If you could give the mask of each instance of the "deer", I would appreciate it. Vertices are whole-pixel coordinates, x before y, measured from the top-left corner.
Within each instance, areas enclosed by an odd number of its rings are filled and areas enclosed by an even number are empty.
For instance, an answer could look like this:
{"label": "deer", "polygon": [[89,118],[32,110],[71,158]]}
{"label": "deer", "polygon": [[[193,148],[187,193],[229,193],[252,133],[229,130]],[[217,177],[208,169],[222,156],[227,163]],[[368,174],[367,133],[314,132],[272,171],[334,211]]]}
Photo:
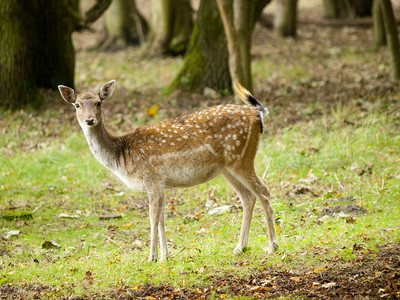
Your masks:
{"label": "deer", "polygon": [[256,199],[260,201],[266,219],[268,238],[267,254],[272,254],[278,247],[273,210],[269,188],[260,180],[255,171],[254,162],[264,129],[263,117],[269,114],[268,109],[247,90],[238,83],[233,85],[243,104],[223,104],[172,119],[138,127],[132,131],[122,136],[113,136],[106,128],[102,109],[103,103],[113,95],[117,83],[114,79],[102,85],[98,93],[88,92],[77,93],[70,87],[59,85],[58,89],[63,99],[75,107],[77,120],[81,127],[90,149],[97,160],[114,174],[131,189],[147,192],[149,200],[150,239],[150,249],[149,262],[158,261],[158,240],[160,244],[161,262],[165,262],[169,256],[165,227],[165,212],[166,206],[165,189],[195,186],[206,182],[220,175],[224,176],[239,196],[243,209],[242,220],[238,243],[233,252],[237,254],[244,252],[248,244],[250,226]]}

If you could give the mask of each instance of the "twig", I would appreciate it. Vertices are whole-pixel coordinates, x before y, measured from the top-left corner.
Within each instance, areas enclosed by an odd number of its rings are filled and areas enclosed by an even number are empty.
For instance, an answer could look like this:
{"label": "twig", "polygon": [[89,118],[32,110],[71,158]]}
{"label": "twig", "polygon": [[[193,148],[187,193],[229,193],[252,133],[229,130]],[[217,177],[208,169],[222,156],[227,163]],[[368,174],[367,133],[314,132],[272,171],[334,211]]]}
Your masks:
{"label": "twig", "polygon": [[344,192],[345,190],[345,189],[339,180],[336,173],[334,173],[334,175],[339,185]]}

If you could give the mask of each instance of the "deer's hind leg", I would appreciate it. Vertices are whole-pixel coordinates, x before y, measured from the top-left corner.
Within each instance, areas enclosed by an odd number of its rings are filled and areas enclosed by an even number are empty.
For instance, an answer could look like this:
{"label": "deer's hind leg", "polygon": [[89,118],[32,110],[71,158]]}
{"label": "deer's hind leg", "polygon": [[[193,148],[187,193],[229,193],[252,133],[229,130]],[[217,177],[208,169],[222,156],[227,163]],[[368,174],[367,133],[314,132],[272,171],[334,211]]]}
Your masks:
{"label": "deer's hind leg", "polygon": [[265,219],[266,219],[269,242],[268,250],[268,254],[272,254],[278,247],[278,241],[276,233],[273,209],[271,205],[270,193],[268,187],[259,179],[254,170],[254,168],[237,168],[233,169],[228,169],[228,171],[232,177],[233,177],[246,187],[254,195],[259,199],[265,214]]}
{"label": "deer's hind leg", "polygon": [[251,221],[252,219],[255,202],[255,197],[250,190],[246,188],[243,184],[229,173],[223,173],[224,176],[233,187],[239,196],[241,200],[243,208],[243,214],[241,227],[239,239],[238,243],[234,251],[235,254],[239,254],[242,253],[248,244],[249,233]]}

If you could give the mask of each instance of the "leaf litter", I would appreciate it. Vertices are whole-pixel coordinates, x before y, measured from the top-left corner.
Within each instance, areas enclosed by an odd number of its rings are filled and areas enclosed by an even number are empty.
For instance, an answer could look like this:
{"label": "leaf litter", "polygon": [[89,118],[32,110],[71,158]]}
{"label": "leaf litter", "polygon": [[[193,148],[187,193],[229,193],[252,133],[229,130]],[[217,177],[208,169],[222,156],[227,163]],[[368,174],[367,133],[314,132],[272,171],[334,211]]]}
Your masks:
{"label": "leaf litter", "polygon": [[[57,288],[46,286],[26,284],[21,286],[5,284],[0,287],[0,294],[4,297],[10,297],[17,298],[29,295],[29,298],[38,298],[51,295],[61,295],[65,299],[98,299],[197,299],[246,297],[259,299],[283,297],[300,297],[324,299],[341,298],[351,299],[370,298],[392,299],[400,297],[400,243],[394,243],[376,247],[374,250],[366,250],[362,247],[355,246],[358,257],[350,262],[335,258],[325,262],[324,268],[310,269],[302,266],[292,270],[285,269],[278,265],[256,270],[245,279],[234,274],[217,277],[211,277],[209,286],[193,286],[189,288],[177,288],[172,286],[136,285],[129,285],[123,284],[113,290],[98,292],[88,292],[79,296],[75,295],[72,289]],[[95,275],[90,271],[86,271],[84,281],[93,282]],[[204,272],[207,266],[203,266],[199,271]]]}

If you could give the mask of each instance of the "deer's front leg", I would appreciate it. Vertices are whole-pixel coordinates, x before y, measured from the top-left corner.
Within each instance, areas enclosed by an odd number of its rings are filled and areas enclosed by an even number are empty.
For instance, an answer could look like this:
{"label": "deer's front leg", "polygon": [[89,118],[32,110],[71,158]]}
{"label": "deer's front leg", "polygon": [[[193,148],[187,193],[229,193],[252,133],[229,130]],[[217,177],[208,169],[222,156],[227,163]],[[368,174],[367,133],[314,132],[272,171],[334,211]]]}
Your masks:
{"label": "deer's front leg", "polygon": [[163,205],[161,211],[161,213],[158,228],[158,233],[160,238],[161,258],[161,262],[165,262],[168,258],[168,252],[166,236],[165,229],[165,199],[163,196],[163,202],[162,200]]}
{"label": "deer's front leg", "polygon": [[[156,189],[149,192],[149,214],[151,229],[151,242],[150,251],[149,262],[157,261],[158,255],[158,231],[160,231],[161,239],[162,256],[162,260],[166,260],[165,253],[166,243],[166,239],[164,225],[164,217],[163,215],[165,210],[165,206],[164,193],[160,189]],[[161,231],[161,225],[164,228]]]}

